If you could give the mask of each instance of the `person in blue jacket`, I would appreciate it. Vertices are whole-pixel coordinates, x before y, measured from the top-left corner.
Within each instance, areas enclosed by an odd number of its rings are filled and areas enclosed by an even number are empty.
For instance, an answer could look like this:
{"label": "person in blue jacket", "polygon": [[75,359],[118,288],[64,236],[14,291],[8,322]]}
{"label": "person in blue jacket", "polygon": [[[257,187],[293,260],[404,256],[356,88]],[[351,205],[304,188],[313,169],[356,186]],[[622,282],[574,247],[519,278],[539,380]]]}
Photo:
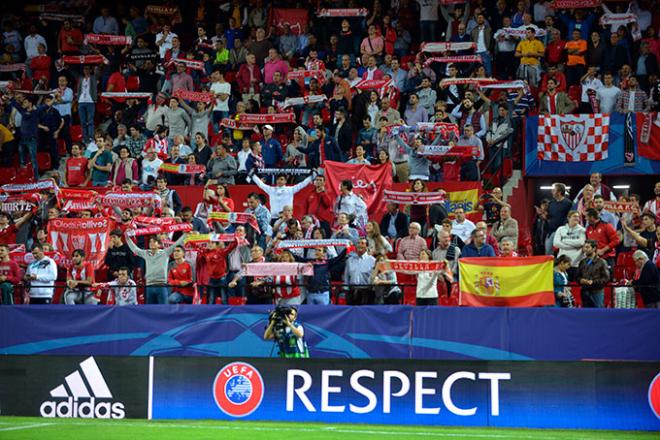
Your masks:
{"label": "person in blue jacket", "polygon": [[480,229],[474,229],[471,234],[471,239],[469,243],[463,247],[460,258],[477,257],[496,257],[493,247],[485,242],[486,234],[484,230]]}

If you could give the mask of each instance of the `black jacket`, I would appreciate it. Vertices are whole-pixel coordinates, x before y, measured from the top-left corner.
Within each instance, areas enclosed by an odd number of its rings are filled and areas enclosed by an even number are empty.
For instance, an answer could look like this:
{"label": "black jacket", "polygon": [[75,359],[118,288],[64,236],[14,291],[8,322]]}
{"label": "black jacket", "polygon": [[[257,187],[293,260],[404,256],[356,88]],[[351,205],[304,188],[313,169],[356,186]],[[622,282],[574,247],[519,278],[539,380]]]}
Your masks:
{"label": "black jacket", "polygon": [[[395,220],[395,227],[397,232],[397,236],[393,238],[402,238],[407,236],[408,232],[409,220],[407,215],[399,211],[396,219]],[[388,231],[390,220],[392,216],[388,211],[383,217],[380,223],[381,234],[384,236],[388,236]]]}
{"label": "black jacket", "polygon": [[121,267],[127,267],[129,270],[129,276],[132,277],[135,266],[134,254],[125,242],[119,248],[115,247],[108,249],[104,260],[110,275]]}
{"label": "black jacket", "polygon": [[635,286],[641,295],[645,305],[652,303],[660,302],[660,273],[658,269],[652,261],[648,260],[642,268],[639,279],[633,281],[633,286]]}
{"label": "black jacket", "polygon": [[337,133],[336,140],[339,147],[341,151],[346,152],[350,151],[353,146],[353,134],[351,124],[346,120],[343,124],[340,130],[337,132],[337,124],[333,125],[330,133],[332,137]]}

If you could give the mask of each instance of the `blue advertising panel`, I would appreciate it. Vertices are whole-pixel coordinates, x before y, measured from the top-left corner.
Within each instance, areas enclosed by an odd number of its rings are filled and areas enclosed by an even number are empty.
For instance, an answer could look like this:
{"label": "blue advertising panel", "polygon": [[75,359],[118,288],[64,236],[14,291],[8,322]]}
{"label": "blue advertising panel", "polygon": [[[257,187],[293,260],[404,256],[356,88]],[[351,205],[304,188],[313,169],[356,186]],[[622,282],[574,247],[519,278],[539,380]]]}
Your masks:
{"label": "blue advertising panel", "polygon": [[201,359],[159,357],[154,359],[152,413],[154,419],[231,419],[309,422],[436,425],[587,429],[660,430],[660,399],[654,400],[648,396],[660,395],[660,363],[554,363],[550,362],[418,361],[323,360]]}
{"label": "blue advertising panel", "polygon": [[[517,308],[485,308],[378,306],[347,307],[301,306],[299,317],[305,328],[306,339],[313,357],[326,358],[472,360],[552,360],[558,361],[601,360],[660,361],[660,344],[652,343],[660,333],[660,321],[656,310]],[[271,357],[278,353],[272,342],[262,340],[270,306],[225,307],[221,306],[170,306],[166,305],[113,307],[44,305],[40,306],[0,306],[0,354],[20,355],[203,356]]]}
{"label": "blue advertising panel", "polygon": [[[539,116],[531,116],[526,119],[525,130],[525,173],[529,176],[565,176],[569,175],[586,176],[594,172],[606,174],[632,175],[649,174],[660,174],[660,161],[653,161],[639,155],[635,154],[635,164],[631,166],[624,165],[625,131],[625,115],[613,112],[610,116],[608,151],[608,156],[605,160],[595,161],[567,162],[541,160],[537,159],[537,143],[539,123]],[[635,146],[635,153],[637,148],[636,141],[636,120],[632,118],[632,130]]]}

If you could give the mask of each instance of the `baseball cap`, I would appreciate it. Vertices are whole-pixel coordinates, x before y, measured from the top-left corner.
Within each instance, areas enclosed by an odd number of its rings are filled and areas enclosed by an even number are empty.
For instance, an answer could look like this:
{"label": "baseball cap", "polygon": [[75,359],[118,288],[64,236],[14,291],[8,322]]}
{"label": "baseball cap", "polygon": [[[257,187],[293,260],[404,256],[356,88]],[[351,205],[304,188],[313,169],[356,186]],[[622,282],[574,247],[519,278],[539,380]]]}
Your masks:
{"label": "baseball cap", "polygon": [[273,131],[275,129],[272,126],[272,125],[267,124],[263,126],[263,129],[265,129]]}

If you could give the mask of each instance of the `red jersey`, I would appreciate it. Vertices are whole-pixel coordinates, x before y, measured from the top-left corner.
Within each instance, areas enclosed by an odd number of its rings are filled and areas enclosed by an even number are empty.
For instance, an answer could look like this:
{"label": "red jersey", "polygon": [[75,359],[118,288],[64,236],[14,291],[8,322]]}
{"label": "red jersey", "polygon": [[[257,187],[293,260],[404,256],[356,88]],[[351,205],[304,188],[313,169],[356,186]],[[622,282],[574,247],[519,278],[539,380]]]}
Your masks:
{"label": "red jersey", "polygon": [[0,261],[0,275],[6,277],[6,281],[14,285],[19,283],[22,277],[20,268],[16,262],[12,260],[6,262]]}
{"label": "red jersey", "polygon": [[328,223],[332,223],[333,221],[332,203],[328,194],[324,191],[320,193],[315,190],[307,196],[304,212],[314,215],[315,217]]}
{"label": "red jersey", "polygon": [[66,160],[66,165],[67,185],[71,187],[81,186],[85,183],[88,167],[88,159],[84,157],[71,157]]}
{"label": "red jersey", "polygon": [[83,262],[81,267],[72,266],[67,272],[67,279],[75,280],[80,281],[90,279],[93,284],[95,281],[95,270],[91,262]]}
{"label": "red jersey", "polygon": [[587,239],[597,241],[597,249],[602,249],[607,245],[610,250],[601,256],[603,258],[615,257],[615,249],[621,241],[612,225],[601,221],[597,221],[596,225],[589,225],[586,230],[586,235]]}
{"label": "red jersey", "polygon": [[4,228],[5,229],[0,229],[0,244],[16,244],[16,240],[17,228],[15,224],[11,224]]}
{"label": "red jersey", "polygon": [[237,246],[237,242],[235,241],[224,248],[218,248],[211,250],[204,251],[203,256],[207,266],[208,273],[210,278],[221,278],[227,275],[227,257]]}
{"label": "red jersey", "polygon": [[185,287],[180,285],[183,283],[190,284],[193,280],[192,269],[189,263],[184,260],[181,264],[175,264],[175,266],[171,268],[168,274],[168,285],[177,286],[172,288],[172,292],[177,292],[183,295],[191,297],[194,295],[194,286],[190,285]]}

